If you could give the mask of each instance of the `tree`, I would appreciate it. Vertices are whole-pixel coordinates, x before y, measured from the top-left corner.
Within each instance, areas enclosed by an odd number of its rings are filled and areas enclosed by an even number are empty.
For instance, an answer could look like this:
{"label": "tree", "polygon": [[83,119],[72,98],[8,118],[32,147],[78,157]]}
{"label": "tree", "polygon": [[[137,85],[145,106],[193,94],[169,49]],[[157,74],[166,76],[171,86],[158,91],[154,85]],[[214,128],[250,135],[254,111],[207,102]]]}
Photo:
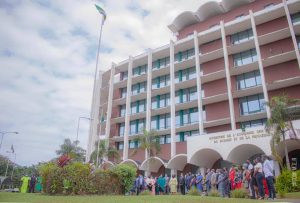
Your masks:
{"label": "tree", "polygon": [[82,148],[79,145],[79,141],[73,141],[73,142],[68,138],[66,139],[65,139],[63,144],[61,146],[60,144],[60,149],[56,151],[56,154],[60,156],[65,155],[71,156],[72,160],[82,162],[85,160],[85,155],[86,151]]}
{"label": "tree", "polygon": [[266,126],[267,132],[271,133],[272,137],[270,143],[272,154],[282,167],[283,166],[281,158],[278,153],[276,149],[276,144],[277,146],[279,142],[283,141],[284,151],[286,159],[286,165],[289,170],[290,170],[290,165],[287,146],[286,143],[286,132],[291,130],[295,133],[292,123],[296,116],[292,107],[296,105],[300,101],[297,99],[293,99],[289,98],[285,95],[281,95],[283,96],[278,96],[272,97],[271,102],[267,104],[270,108],[271,112],[271,116],[268,120]]}
{"label": "tree", "polygon": [[[101,165],[105,157],[114,159],[118,161],[120,160],[120,155],[118,151],[115,147],[109,146],[108,141],[109,140],[100,140],[100,142],[98,146],[98,141],[95,142],[95,149],[92,153],[90,157],[91,160],[95,163],[97,163],[97,151],[98,153],[98,162]],[[99,151],[98,149],[99,146]]]}
{"label": "tree", "polygon": [[160,153],[161,147],[159,141],[159,137],[157,137],[157,135],[156,131],[152,130],[149,131],[145,130],[144,130],[142,135],[136,138],[135,141],[139,143],[139,144],[138,148],[133,150],[133,155],[137,153],[138,149],[141,149],[146,151],[147,155],[147,157],[151,157],[156,155]]}

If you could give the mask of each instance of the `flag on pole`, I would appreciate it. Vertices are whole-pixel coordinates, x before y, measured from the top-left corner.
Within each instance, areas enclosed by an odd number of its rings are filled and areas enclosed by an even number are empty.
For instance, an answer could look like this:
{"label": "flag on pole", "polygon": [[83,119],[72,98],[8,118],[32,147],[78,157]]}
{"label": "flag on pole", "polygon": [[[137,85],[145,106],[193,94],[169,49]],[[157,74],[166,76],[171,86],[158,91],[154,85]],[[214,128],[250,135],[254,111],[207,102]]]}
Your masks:
{"label": "flag on pole", "polygon": [[95,6],[99,13],[103,15],[104,19],[105,22],[106,19],[106,15],[107,17],[105,10],[104,12],[104,8],[103,10],[100,6],[99,7],[96,3]]}
{"label": "flag on pole", "polygon": [[14,153],[14,148],[12,144],[11,147],[11,152]]}

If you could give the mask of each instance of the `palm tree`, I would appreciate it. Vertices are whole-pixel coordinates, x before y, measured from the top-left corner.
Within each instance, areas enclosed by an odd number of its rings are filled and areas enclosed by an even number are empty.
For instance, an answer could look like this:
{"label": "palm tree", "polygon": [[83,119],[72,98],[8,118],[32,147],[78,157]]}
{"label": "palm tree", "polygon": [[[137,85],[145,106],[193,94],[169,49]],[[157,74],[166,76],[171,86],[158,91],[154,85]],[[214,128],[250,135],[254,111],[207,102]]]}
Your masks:
{"label": "palm tree", "polygon": [[85,155],[86,151],[78,145],[79,143],[79,141],[73,141],[73,142],[68,138],[66,139],[65,139],[63,144],[61,145],[59,150],[56,150],[56,154],[60,156],[64,155],[68,155],[69,156],[75,161],[83,162],[85,159]]}
{"label": "palm tree", "polygon": [[100,140],[100,142],[98,146],[98,141],[95,142],[95,149],[92,153],[90,157],[91,160],[95,163],[97,163],[97,151],[98,153],[98,160],[100,164],[102,163],[105,157],[110,158],[112,158],[118,161],[120,160],[120,155],[117,149],[114,147],[108,145],[108,140]]}
{"label": "palm tree", "polygon": [[267,132],[271,133],[272,134],[272,138],[270,144],[273,156],[274,156],[281,166],[282,167],[283,165],[280,157],[276,149],[276,145],[282,140],[283,141],[284,151],[286,159],[286,165],[289,170],[290,170],[290,164],[288,154],[288,149],[287,149],[285,133],[290,130],[294,131],[293,128],[292,122],[295,118],[296,114],[295,116],[293,109],[291,107],[296,105],[300,101],[297,99],[293,99],[289,98],[285,95],[281,95],[283,96],[276,96],[271,99],[271,102],[267,104],[270,107],[271,111],[271,116],[268,120],[266,126]]}
{"label": "palm tree", "polygon": [[133,150],[132,154],[134,155],[137,153],[138,149],[141,149],[146,151],[146,157],[151,157],[156,155],[160,153],[161,147],[159,141],[159,137],[157,137],[157,135],[156,131],[152,130],[149,131],[145,130],[143,131],[143,135],[140,136],[135,139],[135,142],[138,142],[139,144],[138,148]]}

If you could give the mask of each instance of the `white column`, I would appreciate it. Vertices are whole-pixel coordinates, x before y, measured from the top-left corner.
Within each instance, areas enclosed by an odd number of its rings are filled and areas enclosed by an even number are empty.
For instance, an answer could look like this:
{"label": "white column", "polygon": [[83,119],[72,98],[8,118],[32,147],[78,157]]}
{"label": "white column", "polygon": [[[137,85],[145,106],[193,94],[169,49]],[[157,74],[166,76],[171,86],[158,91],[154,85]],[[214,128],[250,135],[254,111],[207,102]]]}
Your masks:
{"label": "white column", "polygon": [[113,89],[114,91],[114,82],[115,68],[116,64],[114,63],[112,63],[111,73],[110,77],[109,86],[109,93],[108,98],[107,113],[106,124],[105,135],[105,139],[109,139],[110,131],[110,124],[112,109]]}
{"label": "white column", "polygon": [[234,130],[236,129],[235,115],[234,110],[233,100],[232,93],[231,78],[230,74],[229,61],[227,47],[225,30],[224,23],[223,21],[220,22],[221,28],[222,41],[224,57],[225,69],[226,78],[227,86],[227,90],[229,105],[230,113],[231,125],[231,129]]}
{"label": "white column", "polygon": [[[152,51],[150,48],[148,51],[148,63],[147,68],[148,66],[147,75],[147,94],[146,111],[146,129],[149,133],[150,129],[151,119],[151,96],[152,78]],[[147,150],[145,150],[145,159],[149,158],[148,157]]]}
{"label": "white column", "polygon": [[199,128],[199,134],[202,135],[204,131],[203,122],[203,116],[202,91],[201,76],[201,72],[199,56],[199,49],[198,34],[195,30],[194,32],[194,39],[195,57],[196,70],[197,80],[197,90],[198,108]]}
{"label": "white column", "polygon": [[175,135],[176,137],[176,132],[175,127],[176,129],[175,120],[175,85],[174,62],[174,43],[171,39],[170,44],[170,86],[170,97],[171,111],[170,115],[171,121],[171,157],[175,156],[176,152],[176,142]]}
{"label": "white column", "polygon": [[296,55],[298,63],[298,66],[300,70],[300,57],[298,45],[294,29],[290,14],[286,1],[287,0],[283,0],[283,1],[285,12],[287,19],[291,35],[293,43],[295,50]]}
{"label": "white column", "polygon": [[[250,15],[252,28],[255,45],[256,50],[257,54],[258,62],[261,78],[263,91],[264,97],[264,99],[266,103],[269,102],[268,93],[265,79],[263,67],[261,56],[260,48],[257,35],[255,20],[253,14],[252,10],[250,10]],[[268,105],[265,105],[267,116],[267,118],[270,118],[270,109]]]}
{"label": "white column", "polygon": [[128,150],[129,146],[128,145],[128,141],[130,125],[130,121],[131,105],[131,97],[132,75],[132,66],[133,60],[132,56],[129,56],[128,73],[127,87],[126,102],[125,120],[124,140],[123,158],[123,160],[129,159],[128,158]]}

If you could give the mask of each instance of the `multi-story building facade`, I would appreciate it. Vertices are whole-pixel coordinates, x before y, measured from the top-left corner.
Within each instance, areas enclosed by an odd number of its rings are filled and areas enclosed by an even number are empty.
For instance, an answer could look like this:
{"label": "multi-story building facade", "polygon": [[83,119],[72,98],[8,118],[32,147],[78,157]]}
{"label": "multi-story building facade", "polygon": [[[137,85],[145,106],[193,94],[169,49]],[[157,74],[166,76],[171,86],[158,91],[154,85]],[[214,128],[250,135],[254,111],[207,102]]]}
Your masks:
{"label": "multi-story building facade", "polygon": [[[247,159],[260,153],[271,154],[269,143],[270,137],[264,130],[264,125],[270,114],[270,110],[266,104],[273,96],[284,93],[293,98],[300,98],[300,0],[224,0],[220,2],[208,2],[204,4],[195,12],[186,11],[181,14],[169,25],[170,30],[177,36],[177,40],[157,49],[149,50],[141,55],[135,56],[117,64],[113,63],[110,70],[100,73],[97,91],[98,95],[93,106],[94,119],[91,126],[87,156],[94,150],[94,144],[100,135],[118,149],[122,158],[122,163],[132,163],[141,170],[148,170],[154,173],[162,173],[166,168],[175,171],[195,170],[199,167],[211,168],[228,162],[241,163]],[[161,153],[156,157],[147,157],[144,151],[140,150],[133,156],[132,151],[140,145],[134,139],[143,133],[143,129],[150,130],[155,129],[161,145]],[[296,145],[288,141],[288,150],[299,157],[299,151]],[[299,134],[300,125],[299,121],[295,121],[294,126]],[[105,117],[101,122],[99,117]]]}

